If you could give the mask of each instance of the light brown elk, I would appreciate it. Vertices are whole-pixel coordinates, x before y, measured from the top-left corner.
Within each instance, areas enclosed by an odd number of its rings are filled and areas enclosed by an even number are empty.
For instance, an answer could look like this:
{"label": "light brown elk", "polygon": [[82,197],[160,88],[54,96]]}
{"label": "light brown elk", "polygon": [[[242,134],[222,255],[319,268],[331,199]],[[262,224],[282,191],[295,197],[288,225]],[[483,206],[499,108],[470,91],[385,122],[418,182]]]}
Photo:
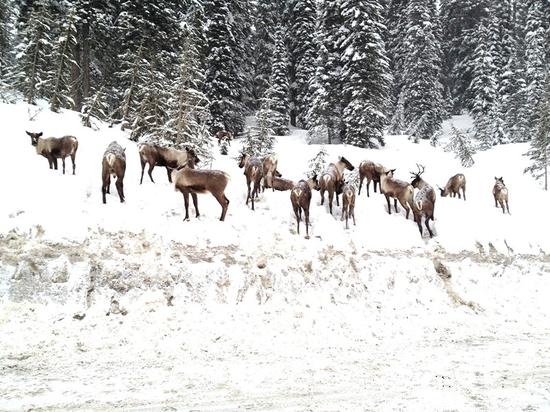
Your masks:
{"label": "light brown elk", "polygon": [[293,181],[279,177],[273,177],[272,182],[272,187],[274,190],[281,191],[285,191],[293,189],[295,185]]}
{"label": "light brown elk", "polygon": [[317,176],[315,175],[307,180],[300,180],[291,191],[290,195],[290,199],[297,223],[297,233],[300,234],[300,221],[302,217],[302,211],[304,215],[306,227],[306,239],[309,239],[309,211],[312,194],[312,190],[319,190],[319,186]]}
{"label": "light brown elk", "polygon": [[[263,171],[262,161],[255,157],[251,157],[250,155],[243,153],[241,156],[239,163],[239,168],[244,168],[244,175],[246,176],[247,188],[247,196],[245,204],[248,205],[249,199],[251,202],[252,210],[255,210],[255,199],[258,195],[260,190],[260,183],[263,175]],[[253,185],[252,190],[251,189],[251,184]]]}
{"label": "light brown elk", "polygon": [[367,181],[366,186],[367,192],[367,196],[370,196],[369,190],[370,182],[373,181],[374,188],[374,192],[377,192],[377,186],[380,182],[380,175],[386,171],[384,167],[381,165],[368,160],[361,162],[359,166],[359,188],[358,195],[360,195],[363,182],[366,177]]}
{"label": "light brown elk", "polygon": [[26,132],[31,138],[31,143],[36,149],[36,153],[48,159],[50,169],[54,168],[56,171],[58,167],[57,159],[62,158],[63,174],[65,174],[65,158],[70,156],[72,161],[73,169],[73,176],[75,173],[75,158],[78,147],[78,140],[73,136],[66,136],[59,138],[52,137],[48,138],[42,138],[43,132],[33,133],[26,131]]}
{"label": "light brown elk", "polygon": [[492,192],[494,197],[495,203],[495,207],[498,207],[499,203],[502,210],[504,214],[506,211],[510,214],[508,203],[508,190],[505,185],[502,177],[499,178],[495,177],[495,183]]}
{"label": "light brown elk", "polygon": [[406,218],[408,219],[410,210],[414,208],[413,201],[414,188],[409,183],[393,178],[396,169],[392,169],[380,175],[380,189],[382,194],[386,197],[388,208],[388,213],[391,214],[390,198],[394,198],[394,204],[395,212],[398,213],[397,201],[399,201],[402,206],[406,211]]}
{"label": "light brown elk", "polygon": [[417,164],[418,170],[417,172],[410,172],[413,178],[411,185],[418,190],[418,191],[414,199],[414,206],[413,211],[421,236],[423,234],[421,222],[423,216],[425,219],[425,225],[430,236],[433,237],[433,233],[429,225],[430,220],[434,221],[434,213],[436,197],[435,189],[421,177],[425,170],[425,167]]}
{"label": "light brown elk", "polygon": [[[272,187],[272,180],[274,176],[281,177],[280,173],[277,172],[278,160],[277,156],[274,153],[265,157],[264,158],[262,163],[263,171],[263,176],[262,180],[264,189]],[[275,190],[273,187],[273,191]]]}
{"label": "light brown elk", "polygon": [[324,205],[324,194],[326,190],[328,192],[329,210],[332,215],[332,205],[334,196],[336,193],[336,203],[339,207],[338,195],[343,184],[344,176],[344,170],[346,169],[352,171],[354,170],[354,166],[348,161],[344,157],[340,157],[339,161],[335,163],[330,163],[325,171],[319,179],[319,183],[321,198],[321,205]]}
{"label": "light brown elk", "polygon": [[[210,192],[222,207],[222,211],[220,221],[224,221],[227,211],[230,202],[225,195],[225,190],[229,180],[229,175],[223,171],[213,170],[195,169],[195,156],[190,156],[185,165],[181,166],[176,170],[172,170],[172,176],[174,183],[175,189],[183,194],[185,206],[185,216],[184,220],[189,220],[189,194],[191,194],[196,213],[196,217],[200,216],[198,205],[197,193],[205,193]],[[189,150],[191,155],[195,153],[191,150]]]}
{"label": "light brown elk", "polygon": [[465,192],[466,188],[466,177],[462,174],[456,174],[450,178],[444,188],[438,188],[442,197],[445,197],[449,195],[456,198],[457,194],[460,200],[461,198],[460,190],[462,190],[462,195],[465,201],[466,200],[466,196]]}
{"label": "light brown elk", "polygon": [[229,143],[229,145],[233,138],[233,137],[232,133],[224,130],[221,130],[217,132],[215,136],[218,140],[218,145],[220,145],[222,141],[225,141]]}
{"label": "light brown elk", "polygon": [[355,217],[354,213],[355,201],[355,190],[352,185],[344,184],[342,188],[342,215],[341,220],[345,219],[346,223],[346,229],[349,229],[348,222],[349,217],[353,218],[353,223],[355,226]]}
{"label": "light brown elk", "polygon": [[123,183],[126,167],[126,163],[125,150],[117,142],[113,141],[107,148],[103,156],[102,165],[102,198],[104,205],[106,202],[106,193],[110,193],[110,189],[111,175],[116,178],[116,183],[115,183],[119,197],[121,202],[125,202],[125,198],[123,188]]}
{"label": "light brown elk", "polygon": [[166,148],[153,144],[143,143],[138,146],[138,151],[140,156],[141,168],[141,174],[140,183],[142,185],[145,166],[147,164],[149,165],[148,172],[151,182],[155,183],[152,176],[152,172],[155,166],[166,167],[168,179],[171,184],[172,180],[171,175],[172,170],[176,169],[186,163],[192,153],[194,164],[199,163],[200,160],[192,149],[179,150],[171,148]]}

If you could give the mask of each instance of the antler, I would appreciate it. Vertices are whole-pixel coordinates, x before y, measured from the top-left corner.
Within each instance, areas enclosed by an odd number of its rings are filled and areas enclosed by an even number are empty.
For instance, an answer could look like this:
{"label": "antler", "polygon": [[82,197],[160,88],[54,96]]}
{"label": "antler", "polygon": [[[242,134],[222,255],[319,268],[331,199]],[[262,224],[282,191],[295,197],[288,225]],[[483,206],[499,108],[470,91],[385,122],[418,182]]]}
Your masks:
{"label": "antler", "polygon": [[418,171],[416,172],[410,172],[411,176],[415,178],[419,178],[424,172],[425,171],[425,167],[417,163],[416,166],[417,164]]}

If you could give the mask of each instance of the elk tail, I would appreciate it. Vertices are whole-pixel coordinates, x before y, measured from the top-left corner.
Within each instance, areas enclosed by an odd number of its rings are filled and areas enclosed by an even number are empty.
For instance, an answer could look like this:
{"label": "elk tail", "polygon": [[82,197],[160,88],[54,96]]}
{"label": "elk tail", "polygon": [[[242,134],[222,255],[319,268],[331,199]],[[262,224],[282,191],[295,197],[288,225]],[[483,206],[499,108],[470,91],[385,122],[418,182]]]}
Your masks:
{"label": "elk tail", "polygon": [[296,197],[300,197],[302,192],[302,189],[298,188],[294,188],[292,191],[293,193]]}
{"label": "elk tail", "polygon": [[109,153],[106,155],[106,159],[108,164],[111,169],[113,168],[116,158],[116,157],[113,153]]}

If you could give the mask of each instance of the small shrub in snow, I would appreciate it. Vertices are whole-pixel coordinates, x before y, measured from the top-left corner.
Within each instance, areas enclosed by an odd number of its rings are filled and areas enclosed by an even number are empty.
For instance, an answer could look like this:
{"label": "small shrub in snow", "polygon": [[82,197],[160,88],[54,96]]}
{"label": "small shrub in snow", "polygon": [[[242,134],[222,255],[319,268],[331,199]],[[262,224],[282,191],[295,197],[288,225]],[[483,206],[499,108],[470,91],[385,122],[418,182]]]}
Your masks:
{"label": "small shrub in snow", "polygon": [[324,146],[321,146],[320,151],[316,155],[316,156],[309,161],[308,170],[309,168],[308,174],[311,175],[316,174],[319,176],[325,170],[327,163],[326,158],[328,154]]}
{"label": "small shrub in snow", "polygon": [[451,125],[452,133],[448,144],[445,148],[445,150],[454,152],[456,157],[461,161],[462,166],[467,167],[471,167],[474,163],[473,155],[475,154],[475,149],[468,134],[469,133],[464,133],[453,125]]}

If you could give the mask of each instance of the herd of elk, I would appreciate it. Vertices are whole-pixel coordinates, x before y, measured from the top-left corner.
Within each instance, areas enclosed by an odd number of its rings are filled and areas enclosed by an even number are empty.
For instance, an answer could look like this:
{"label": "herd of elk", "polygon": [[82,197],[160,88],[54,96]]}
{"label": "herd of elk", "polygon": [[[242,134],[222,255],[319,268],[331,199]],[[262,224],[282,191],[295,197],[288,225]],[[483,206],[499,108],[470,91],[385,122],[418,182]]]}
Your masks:
{"label": "herd of elk", "polygon": [[58,169],[57,159],[62,158],[63,174],[65,174],[65,158],[70,156],[72,161],[73,169],[73,176],[75,173],[75,158],[78,147],[78,140],[73,136],[66,136],[59,138],[54,137],[42,138],[43,132],[35,133],[26,131],[26,134],[31,137],[31,143],[36,149],[36,153],[48,159],[50,169]]}
{"label": "herd of elk", "polygon": [[324,205],[324,193],[328,192],[329,211],[332,215],[332,205],[334,196],[336,195],[336,204],[339,206],[338,196],[341,192],[344,181],[344,171],[345,169],[353,171],[354,167],[349,161],[343,157],[340,157],[336,163],[330,163],[319,179],[319,184],[321,199],[321,205]]}
{"label": "herd of elk", "polygon": [[[253,209],[261,187],[279,191],[290,191],[290,199],[297,221],[297,233],[302,213],[305,217],[306,235],[309,239],[309,211],[313,188],[320,191],[321,205],[324,205],[324,193],[328,192],[329,212],[333,214],[332,205],[335,194],[337,207],[339,205],[338,195],[342,193],[342,209],[341,220],[346,220],[346,230],[350,217],[355,222],[355,188],[344,181],[344,170],[354,171],[354,166],[342,156],[337,162],[329,164],[318,180],[317,174],[307,180],[301,180],[296,184],[291,180],[283,178],[277,169],[278,161],[277,156],[272,154],[261,159],[242,153],[238,166],[244,169],[247,185],[246,205],[251,200]],[[229,203],[225,193],[230,176],[221,170],[194,169],[199,160],[194,150],[187,148],[180,150],[144,143],[138,146],[141,168],[140,184],[142,184],[145,165],[149,165],[148,174],[154,184],[152,172],[155,166],[166,167],[169,182],[173,182],[175,189],[183,194],[185,205],[185,220],[189,220],[189,194],[192,198],[197,218],[199,214],[197,194],[210,192],[222,206],[221,221],[225,219]],[[394,210],[398,213],[397,201],[405,210],[406,220],[411,212],[422,236],[422,217],[430,237],[434,237],[429,220],[433,222],[436,197],[434,188],[422,178],[425,167],[417,164],[418,170],[411,173],[413,179],[410,183],[394,178],[395,169],[388,169],[377,163],[366,160],[359,164],[359,195],[365,177],[368,197],[370,182],[374,181],[374,192],[378,187],[386,199],[389,215],[391,211],[390,199],[394,198]],[[75,174],[75,158],[79,141],[73,136],[42,138],[43,133],[27,133],[38,154],[47,158],[51,169],[57,169],[57,159],[62,159],[64,175],[65,171],[65,158],[70,156]],[[116,177],[116,186],[121,203],[125,201],[123,182],[126,170],[126,150],[113,140],[105,150],[102,160],[102,201],[106,204],[106,194],[110,193],[111,176]],[[444,188],[438,187],[441,197],[451,196],[466,199],[466,177],[462,174],[456,174],[450,178]],[[492,192],[496,207],[501,207],[503,212],[510,214],[508,202],[508,191],[502,177],[496,177]],[[217,132],[218,141],[231,140],[231,134],[227,132]]]}
{"label": "herd of elk", "polygon": [[200,162],[194,151],[189,149],[179,150],[172,148],[167,148],[152,144],[142,143],[138,147],[141,165],[141,176],[140,183],[142,185],[145,166],[147,164],[149,165],[148,172],[151,182],[155,183],[152,176],[152,172],[155,166],[166,167],[169,182],[172,183],[171,172],[186,163],[191,155],[195,164]]}
{"label": "herd of elk", "polygon": [[126,162],[125,149],[115,141],[112,141],[108,146],[103,156],[102,165],[102,198],[104,205],[106,202],[106,194],[110,194],[110,187],[111,175],[117,179],[115,184],[120,198],[120,202],[124,202],[125,200],[123,189],[123,181],[126,169]]}

